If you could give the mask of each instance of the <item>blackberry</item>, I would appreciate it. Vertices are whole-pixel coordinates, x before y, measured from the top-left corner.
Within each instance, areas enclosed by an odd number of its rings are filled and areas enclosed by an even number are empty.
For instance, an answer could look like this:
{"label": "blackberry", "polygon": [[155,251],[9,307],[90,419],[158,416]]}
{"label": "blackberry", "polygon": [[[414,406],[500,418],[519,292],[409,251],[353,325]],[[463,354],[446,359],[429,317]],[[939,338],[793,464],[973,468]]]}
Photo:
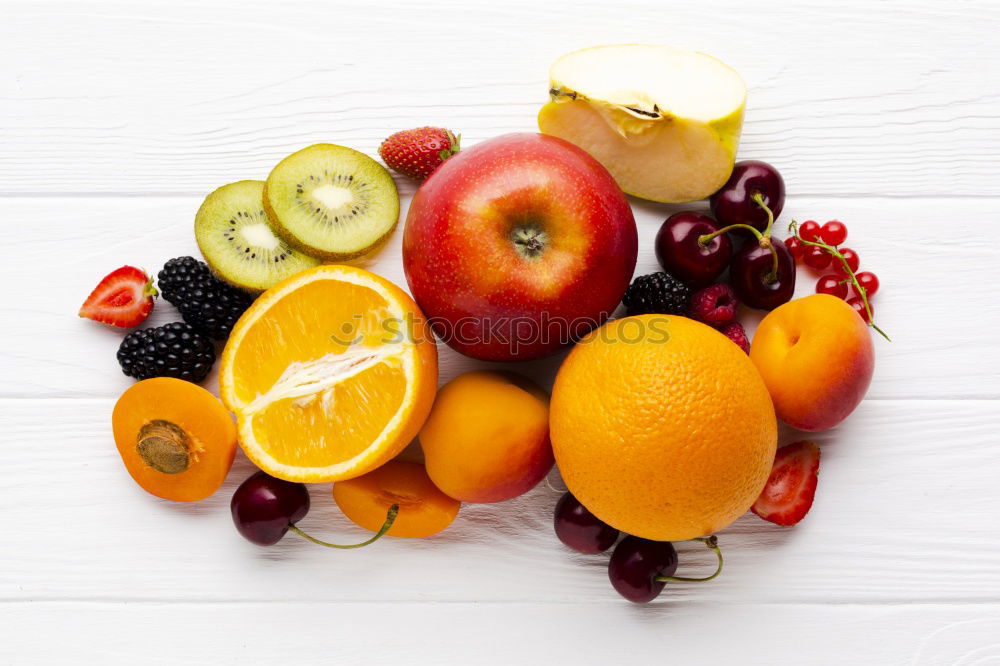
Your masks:
{"label": "blackberry", "polygon": [[173,377],[197,383],[201,382],[210,371],[215,360],[215,350],[212,342],[189,324],[182,322],[172,322],[159,327],[131,331],[122,341],[117,353],[117,358],[125,375],[141,380],[157,377]]}
{"label": "blackberry", "polygon": [[222,281],[213,274],[207,264],[190,256],[185,256],[168,260],[158,275],[158,284],[162,296],[179,310],[185,322],[211,338],[221,340],[228,337],[236,321],[254,300],[250,295]]}
{"label": "blackberry", "polygon": [[687,316],[689,311],[691,296],[691,290],[685,283],[668,273],[663,271],[635,278],[624,294],[622,301],[626,307],[628,315],[646,314],[655,313]]}

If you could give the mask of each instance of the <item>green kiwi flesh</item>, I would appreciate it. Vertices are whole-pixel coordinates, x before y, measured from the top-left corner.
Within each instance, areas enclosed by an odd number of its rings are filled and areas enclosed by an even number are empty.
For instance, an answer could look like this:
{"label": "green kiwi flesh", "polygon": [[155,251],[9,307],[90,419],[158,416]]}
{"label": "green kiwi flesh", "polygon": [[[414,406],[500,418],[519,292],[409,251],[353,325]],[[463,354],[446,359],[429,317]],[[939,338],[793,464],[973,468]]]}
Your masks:
{"label": "green kiwi flesh", "polygon": [[383,243],[395,228],[399,215],[399,198],[394,181],[386,169],[369,157],[350,148],[329,144],[316,144],[294,153],[277,164],[268,176],[264,193],[265,207],[275,224],[276,231],[291,245],[310,255],[331,261],[342,261],[366,254]]}
{"label": "green kiwi flesh", "polygon": [[217,275],[230,284],[251,291],[262,291],[290,276],[320,263],[318,259],[302,254],[273,232],[274,227],[263,206],[264,181],[245,180],[222,186],[207,196],[195,216],[195,236],[200,249],[208,265]]}

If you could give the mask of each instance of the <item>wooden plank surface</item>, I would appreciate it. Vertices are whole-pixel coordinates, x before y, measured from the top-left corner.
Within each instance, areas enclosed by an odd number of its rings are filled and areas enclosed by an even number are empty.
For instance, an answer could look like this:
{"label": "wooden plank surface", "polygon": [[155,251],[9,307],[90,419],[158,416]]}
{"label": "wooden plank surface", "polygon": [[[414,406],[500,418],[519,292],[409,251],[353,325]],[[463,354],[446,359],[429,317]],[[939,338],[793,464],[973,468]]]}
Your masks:
{"label": "wooden plank surface", "polygon": [[[606,575],[607,556],[577,556],[561,546],[552,533],[551,513],[562,487],[557,474],[525,496],[496,505],[465,505],[451,529],[428,540],[388,540],[362,551],[330,552],[291,535],[265,550],[245,542],[233,529],[227,506],[233,490],[253,469],[241,455],[223,489],[212,498],[194,505],[180,505],[151,498],[131,482],[121,464],[110,431],[109,415],[113,399],[86,399],[2,400],[6,437],[27,455],[12,456],[0,481],[0,495],[11,515],[31,515],[31,522],[7,533],[4,567],[0,572],[0,602],[97,599],[148,600],[520,602],[606,603],[615,600]],[[823,446],[822,474],[816,501],[808,518],[793,530],[778,528],[748,514],[720,534],[727,558],[725,575],[708,586],[678,586],[669,596],[676,601],[838,603],[988,602],[1000,599],[1000,517],[1000,486],[996,482],[996,434],[1000,429],[1000,411],[993,400],[879,400],[866,402],[847,422],[814,438]],[[301,527],[343,542],[358,541],[363,534],[340,515],[331,499],[329,484],[312,486],[313,508]],[[713,559],[699,544],[678,544],[684,566],[693,571],[707,570]],[[782,443],[801,436],[789,431],[782,434]],[[46,482],[54,469],[68,471]]]}
{"label": "wooden plank surface", "polygon": [[[878,272],[882,291],[873,298],[877,319],[895,340],[892,344],[876,338],[878,366],[869,398],[999,398],[1000,394],[1000,336],[988,334],[1000,330],[1000,299],[984,297],[985,285],[1000,284],[1000,265],[992,244],[960,241],[981,234],[998,202],[984,199],[933,201],[884,198],[857,200],[826,197],[792,197],[780,220],[839,218],[850,226],[849,244],[860,253],[864,268]],[[0,198],[0,219],[16,221],[32,218],[32,224],[13,223],[8,231],[9,247],[15,248],[16,261],[0,264],[0,279],[9,284],[66,284],[27,302],[18,288],[0,292],[0,307],[13,315],[5,326],[11,343],[0,349],[0,358],[12,364],[31,358],[31,372],[0,375],[0,396],[116,396],[130,384],[113,361],[121,333],[77,318],[75,312],[92,287],[108,269],[128,262],[155,271],[170,257],[198,253],[192,231],[194,216],[202,197],[87,198]],[[666,215],[681,208],[632,201],[641,236],[637,275],[659,270],[652,249],[654,235]],[[406,288],[401,262],[401,234],[397,232],[379,254],[359,263]],[[445,380],[473,366],[471,361],[441,345],[442,376]],[[518,366],[546,385],[559,362],[558,358]],[[151,318],[157,324],[178,319],[176,309],[160,299]],[[816,273],[801,269],[796,292],[800,297],[814,291]],[[743,318],[751,330],[758,315],[747,313]],[[54,256],[62,257],[56,274],[49,259]]]}
{"label": "wooden plank surface", "polygon": [[[775,665],[778,655],[795,655],[797,664],[876,664],[883,666],[993,665],[1000,659],[1000,605],[929,604],[920,606],[678,603],[643,609],[616,603],[585,605],[559,603],[539,604],[306,603],[286,604],[256,603],[53,603],[0,607],[0,621],[11,631],[7,647],[15,654],[31,656],[33,664],[88,663],[114,664],[191,665],[290,663],[321,666],[333,663],[414,663],[422,652],[432,652],[430,663],[447,666],[488,663],[606,664],[609,660],[672,663]],[[165,640],[166,629],[176,633],[178,640]],[[50,638],[56,629],[62,640]]]}
{"label": "wooden plank surface", "polygon": [[264,175],[277,160],[302,145],[333,139],[371,153],[387,133],[416,122],[455,126],[472,142],[505,132],[532,129],[538,106],[546,99],[548,62],[566,51],[596,44],[635,41],[667,42],[712,53],[736,67],[751,88],[741,155],[772,160],[783,167],[792,193],[995,196],[1000,144],[997,116],[999,50],[988,47],[1000,14],[1000,4],[984,0],[946,4],[930,0],[897,3],[854,0],[746,4],[740,0],[662,4],[636,1],[565,0],[489,2],[282,3],[240,0],[159,0],[140,3],[7,1],[0,29],[0,58],[8,65],[0,85],[0,193],[204,193],[225,182]]}
{"label": "wooden plank surface", "polygon": [[[5,456],[0,495],[8,520],[0,558],[0,663],[429,663],[606,663],[617,660],[816,664],[1000,664],[1000,441],[1000,300],[1000,263],[992,236],[1000,204],[1000,51],[993,46],[1000,5],[989,0],[891,2],[808,0],[803,2],[530,0],[349,3],[168,0],[0,0],[0,218],[6,255],[0,263],[0,448]],[[228,518],[228,496],[253,467],[242,455],[218,496],[195,506],[175,506],[146,496],[125,474],[110,438],[109,413],[116,397],[129,383],[113,361],[122,334],[78,319],[74,311],[101,274],[126,262],[157,270],[169,257],[197,253],[190,227],[203,195],[228,181],[262,177],[286,153],[319,140],[342,143],[373,154],[382,138],[396,129],[435,123],[461,131],[466,146],[507,131],[533,131],[551,59],[573,48],[626,41],[670,43],[715,54],[739,69],[751,89],[740,157],[771,160],[787,178],[789,198],[782,219],[841,219],[851,227],[849,244],[882,280],[875,313],[895,341],[876,341],[877,372],[867,400],[847,422],[823,435],[822,476],[814,510],[798,528],[783,531],[748,514],[720,535],[727,557],[726,573],[710,585],[669,589],[662,601],[640,609],[617,599],[606,580],[606,558],[571,555],[551,535],[550,514],[561,487],[557,474],[523,498],[499,505],[464,507],[453,529],[427,541],[388,540],[362,552],[329,552],[291,537],[267,550],[241,541]],[[313,487],[314,509],[302,525],[324,536],[360,536],[335,510],[326,485]],[[637,274],[657,270],[650,245],[659,223],[676,208],[633,201],[642,240]],[[403,285],[398,232],[382,252],[361,264]],[[442,348],[442,381],[478,365]],[[711,558],[688,544],[681,546],[682,568],[707,570]],[[559,357],[517,368],[548,384]],[[174,308],[160,301],[151,323],[175,320]],[[815,276],[801,271],[798,295],[810,293]],[[414,185],[398,179],[404,215]]]}

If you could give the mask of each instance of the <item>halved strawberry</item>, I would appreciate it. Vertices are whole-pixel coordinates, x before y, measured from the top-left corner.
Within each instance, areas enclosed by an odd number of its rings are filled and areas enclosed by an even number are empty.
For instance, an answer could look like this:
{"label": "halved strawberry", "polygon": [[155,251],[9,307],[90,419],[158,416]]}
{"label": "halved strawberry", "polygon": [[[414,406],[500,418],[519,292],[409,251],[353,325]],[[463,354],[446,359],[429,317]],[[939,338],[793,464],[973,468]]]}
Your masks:
{"label": "halved strawberry", "polygon": [[83,304],[78,313],[81,317],[123,328],[135,327],[145,320],[153,308],[153,299],[158,293],[151,278],[141,269],[130,266],[123,266],[104,277]]}
{"label": "halved strawberry", "polygon": [[751,508],[751,511],[767,521],[783,526],[792,526],[799,522],[808,512],[812,505],[817,485],[820,456],[820,449],[816,443],[808,441],[800,441],[778,449],[772,471],[762,492]]}

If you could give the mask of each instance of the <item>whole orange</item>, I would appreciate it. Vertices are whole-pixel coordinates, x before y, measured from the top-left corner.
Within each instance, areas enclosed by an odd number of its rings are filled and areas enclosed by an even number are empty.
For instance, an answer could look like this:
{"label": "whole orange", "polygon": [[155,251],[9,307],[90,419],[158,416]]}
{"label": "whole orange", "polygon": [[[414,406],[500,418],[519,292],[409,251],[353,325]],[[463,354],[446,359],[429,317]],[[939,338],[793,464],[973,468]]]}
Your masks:
{"label": "whole orange", "polygon": [[614,320],[590,333],[573,349],[560,368],[551,398],[550,427],[556,461],[569,490],[597,517],[621,531],[647,539],[670,541],[694,538],[722,530],[748,509],[762,490],[773,464],[777,441],[777,425],[771,400],[761,377],[745,353],[717,330],[688,318],[663,315],[643,315]]}

